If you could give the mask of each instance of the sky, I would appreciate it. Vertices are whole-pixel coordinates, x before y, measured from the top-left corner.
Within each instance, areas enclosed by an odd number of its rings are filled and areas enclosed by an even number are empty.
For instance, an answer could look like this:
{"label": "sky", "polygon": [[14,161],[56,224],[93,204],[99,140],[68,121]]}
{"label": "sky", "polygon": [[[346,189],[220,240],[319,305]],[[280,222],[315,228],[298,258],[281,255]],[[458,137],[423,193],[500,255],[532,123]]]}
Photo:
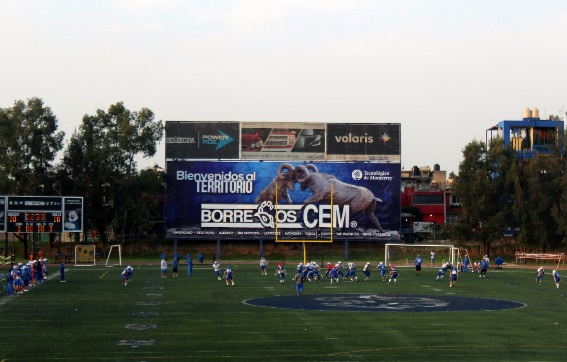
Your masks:
{"label": "sky", "polygon": [[[431,0],[401,1],[364,0],[286,1],[268,0],[246,1],[116,0],[0,0],[0,108],[11,107],[15,101],[38,97],[53,111],[68,140],[83,118],[120,101],[133,112],[148,107],[160,121],[276,121],[346,123],[401,123],[403,168],[440,165],[441,170],[458,173],[463,148],[473,140],[486,141],[486,130],[502,120],[520,120],[524,108],[539,108],[541,119],[567,112],[567,2],[551,0]],[[137,160],[140,168],[155,163],[165,167],[165,144],[162,140],[154,157]]]}

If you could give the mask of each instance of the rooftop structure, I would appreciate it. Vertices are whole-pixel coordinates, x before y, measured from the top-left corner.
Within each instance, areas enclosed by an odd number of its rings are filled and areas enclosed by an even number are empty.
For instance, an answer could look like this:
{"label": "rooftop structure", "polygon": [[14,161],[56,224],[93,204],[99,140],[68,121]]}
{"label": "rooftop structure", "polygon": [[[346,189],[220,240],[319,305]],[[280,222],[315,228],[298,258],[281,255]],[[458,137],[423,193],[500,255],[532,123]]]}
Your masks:
{"label": "rooftop structure", "polygon": [[563,154],[563,146],[562,142],[564,131],[564,122],[552,119],[548,120],[541,120],[539,116],[539,110],[536,108],[532,109],[526,108],[523,113],[523,120],[503,120],[496,125],[488,129],[486,133],[486,139],[487,145],[495,136],[503,139],[505,146],[511,146],[516,153],[516,157],[521,160],[528,159],[533,159],[538,154],[542,155],[551,154],[554,149],[556,149]]}

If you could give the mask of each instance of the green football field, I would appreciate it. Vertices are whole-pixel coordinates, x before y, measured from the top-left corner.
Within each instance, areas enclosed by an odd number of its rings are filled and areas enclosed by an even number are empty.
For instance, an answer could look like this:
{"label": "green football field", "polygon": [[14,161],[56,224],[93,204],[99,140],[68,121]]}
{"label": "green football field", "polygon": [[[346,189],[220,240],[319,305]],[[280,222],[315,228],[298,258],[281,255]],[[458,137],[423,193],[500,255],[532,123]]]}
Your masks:
{"label": "green football field", "polygon": [[[292,279],[296,264],[287,263],[287,281],[282,286],[274,275],[274,265],[268,265],[268,276],[262,276],[257,265],[233,264],[236,285],[227,287],[224,281],[218,281],[210,265],[195,265],[192,278],[188,278],[186,265],[182,264],[178,278],[160,278],[159,265],[134,264],[133,280],[124,288],[120,276],[123,267],[81,267],[67,266],[66,283],[59,283],[55,266],[50,267],[52,274],[44,283],[19,296],[1,299],[0,310],[1,326],[0,361],[152,361],[157,360],[190,361],[344,361],[363,360],[424,361],[463,360],[467,361],[518,360],[534,361],[565,360],[567,355],[567,290],[554,286],[549,265],[542,285],[535,283],[535,269],[490,269],[486,278],[470,273],[461,273],[455,288],[449,288],[448,276],[436,282],[437,268],[426,268],[418,278],[412,267],[401,267],[397,285],[379,282],[379,274],[374,268],[369,282],[363,282],[362,263],[357,263],[359,282],[343,282],[331,286],[328,281],[305,283],[304,295],[297,297]],[[476,299],[459,303],[467,311],[449,311],[441,310],[412,312],[410,306],[438,297],[467,297],[497,300],[522,303],[520,307],[506,310],[475,310]],[[287,295],[288,307],[252,306],[246,300]],[[313,297],[323,301],[324,310],[303,309]],[[383,302],[385,308],[373,308]],[[222,261],[223,270],[229,262]]]}

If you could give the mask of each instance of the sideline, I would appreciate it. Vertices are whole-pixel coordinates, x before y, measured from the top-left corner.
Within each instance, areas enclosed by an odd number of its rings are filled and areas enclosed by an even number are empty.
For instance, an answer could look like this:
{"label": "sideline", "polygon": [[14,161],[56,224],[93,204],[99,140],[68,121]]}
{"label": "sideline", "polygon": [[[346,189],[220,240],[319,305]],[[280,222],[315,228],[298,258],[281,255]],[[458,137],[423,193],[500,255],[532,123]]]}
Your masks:
{"label": "sideline", "polygon": [[[5,278],[0,279],[0,280],[4,282],[4,287],[2,291],[4,294],[0,299],[0,306],[4,305],[22,295],[24,294],[18,294],[14,293],[14,294],[10,296],[6,295],[7,291],[7,286],[5,282]],[[35,286],[29,288],[28,291],[29,292],[42,285],[46,282],[56,278],[61,274],[58,272],[52,274],[48,274],[48,277],[44,278],[44,281],[35,285]]]}

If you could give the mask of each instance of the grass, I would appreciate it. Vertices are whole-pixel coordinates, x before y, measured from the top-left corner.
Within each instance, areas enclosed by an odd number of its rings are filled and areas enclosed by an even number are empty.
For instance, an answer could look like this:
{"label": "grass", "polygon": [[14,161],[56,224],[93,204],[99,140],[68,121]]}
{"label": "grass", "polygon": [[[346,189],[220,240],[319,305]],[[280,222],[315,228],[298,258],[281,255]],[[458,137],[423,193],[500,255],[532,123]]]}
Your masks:
{"label": "grass", "polygon": [[[141,361],[169,360],[224,361],[305,360],[316,361],[391,360],[395,361],[486,360],[564,360],[567,352],[567,292],[554,287],[549,269],[542,286],[535,283],[535,269],[490,270],[485,280],[474,274],[461,274],[456,288],[449,288],[448,278],[436,283],[437,268],[425,268],[421,277],[416,277],[412,267],[400,268],[399,285],[387,285],[378,281],[379,272],[373,271],[371,282],[341,283],[333,289],[327,282],[305,283],[305,294],[383,293],[463,296],[511,300],[527,304],[524,308],[499,311],[433,312],[351,312],[280,309],[250,306],[243,303],[247,299],[280,295],[293,295],[295,291],[290,274],[286,284],[279,285],[271,264],[269,276],[261,276],[256,264],[236,264],[235,271],[236,287],[228,287],[216,278],[210,265],[195,265],[192,278],[188,278],[185,264],[181,265],[179,278],[160,278],[158,264],[132,264],[135,269],[132,282],[126,287],[121,286],[120,268],[67,266],[66,283],[59,283],[56,276],[25,294],[9,300],[3,299],[0,308],[1,328],[0,361],[28,361],[34,359],[60,361]],[[362,265],[358,263],[360,280]]]}

